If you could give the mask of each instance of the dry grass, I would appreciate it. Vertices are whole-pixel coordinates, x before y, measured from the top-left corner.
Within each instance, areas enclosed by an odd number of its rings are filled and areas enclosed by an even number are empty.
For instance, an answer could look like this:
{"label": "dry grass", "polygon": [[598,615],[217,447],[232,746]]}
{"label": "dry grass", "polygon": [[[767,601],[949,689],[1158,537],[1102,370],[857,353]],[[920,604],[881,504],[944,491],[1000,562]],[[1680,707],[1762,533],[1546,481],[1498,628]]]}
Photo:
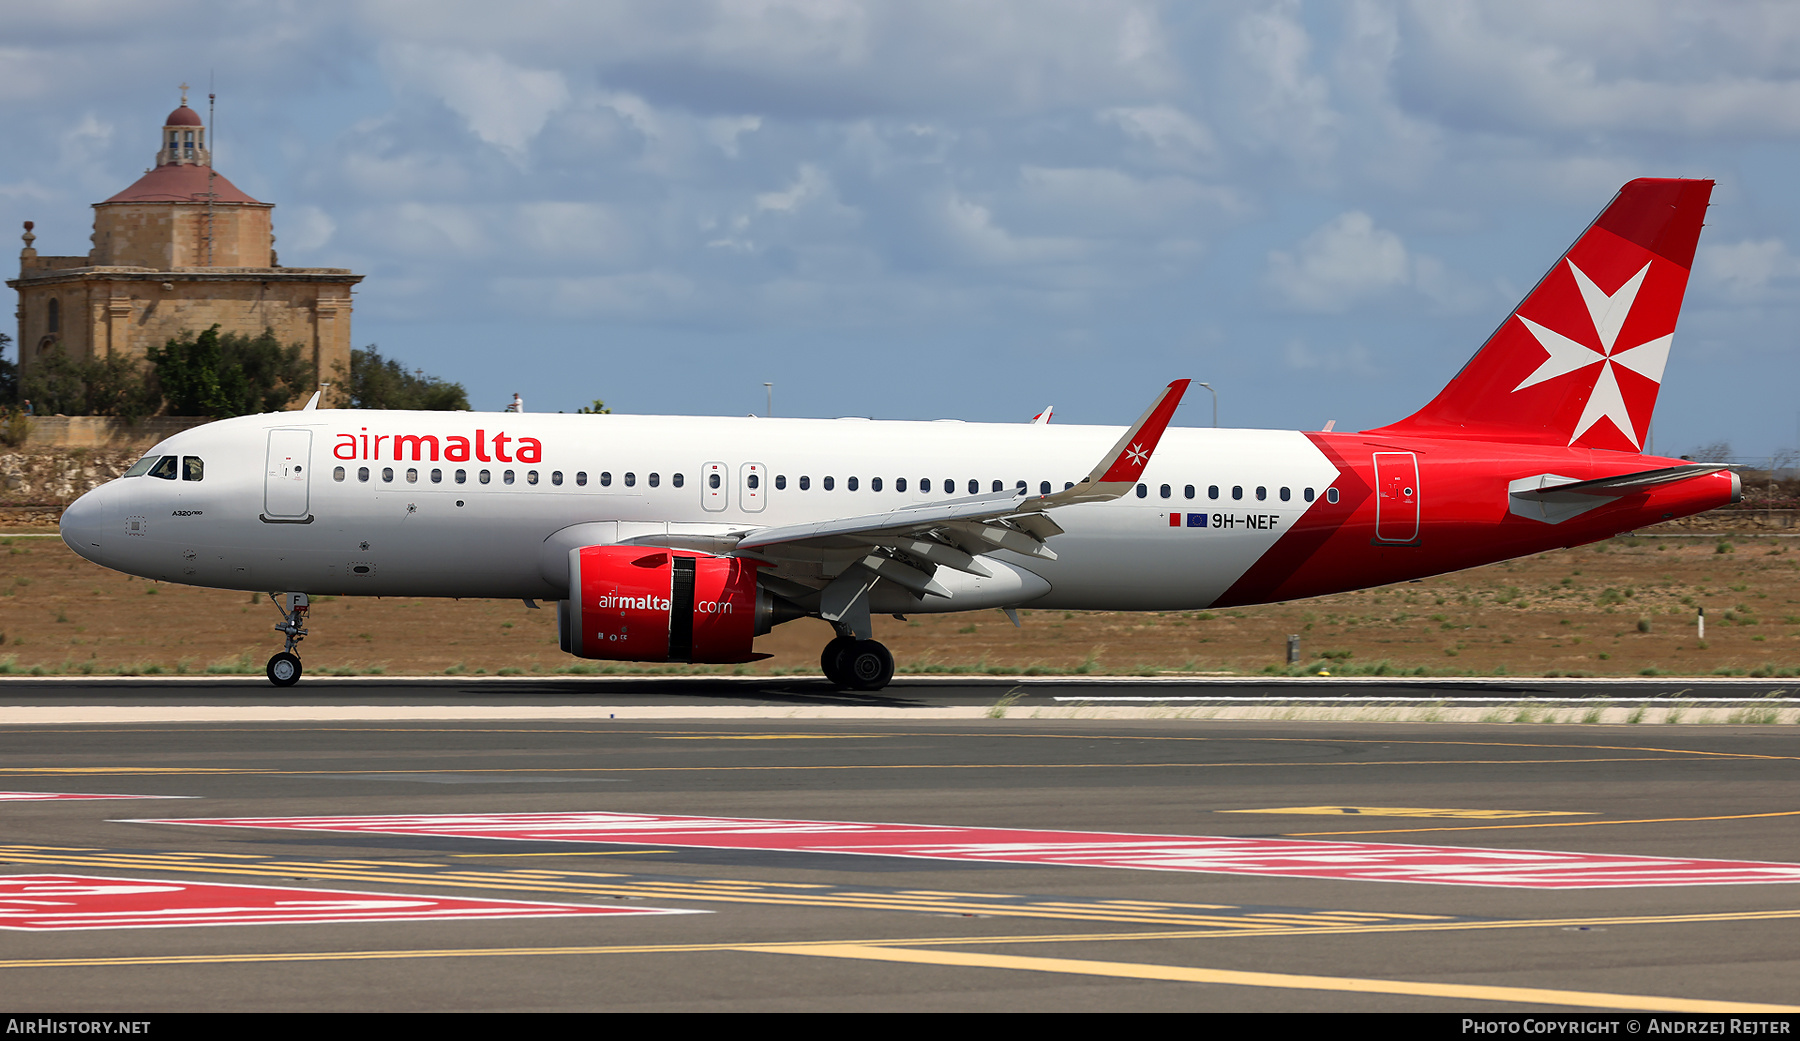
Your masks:
{"label": "dry grass", "polygon": [[[1022,610],[1024,628],[1015,630],[999,612],[877,619],[877,636],[892,648],[902,672],[1156,674],[1285,674],[1285,636],[1298,632],[1305,655],[1300,671],[1369,674],[1580,676],[1800,674],[1800,539],[1730,535],[1703,538],[1626,538],[1406,584],[1285,604],[1226,610],[1136,614]],[[93,566],[53,539],[0,537],[0,671],[63,674],[257,672],[280,644],[266,597],[146,582]],[[687,667],[578,662],[557,649],[554,610],[530,611],[517,602],[319,598],[303,650],[311,673],[546,675],[566,671],[688,671]],[[817,653],[830,634],[822,622],[790,622],[757,642],[773,659],[717,672],[817,672]],[[1695,612],[1704,605],[1708,640],[1696,640]]]}

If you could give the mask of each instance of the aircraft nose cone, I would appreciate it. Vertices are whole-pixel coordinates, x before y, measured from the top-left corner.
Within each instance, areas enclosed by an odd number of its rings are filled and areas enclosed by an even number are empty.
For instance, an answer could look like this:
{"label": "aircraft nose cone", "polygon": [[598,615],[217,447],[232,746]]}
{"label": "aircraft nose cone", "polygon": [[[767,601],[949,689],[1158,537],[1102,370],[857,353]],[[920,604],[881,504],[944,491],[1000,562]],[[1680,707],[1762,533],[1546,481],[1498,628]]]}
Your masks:
{"label": "aircraft nose cone", "polygon": [[96,563],[100,563],[105,515],[104,501],[107,497],[107,490],[103,487],[89,491],[64,509],[58,529],[65,543],[78,554]]}

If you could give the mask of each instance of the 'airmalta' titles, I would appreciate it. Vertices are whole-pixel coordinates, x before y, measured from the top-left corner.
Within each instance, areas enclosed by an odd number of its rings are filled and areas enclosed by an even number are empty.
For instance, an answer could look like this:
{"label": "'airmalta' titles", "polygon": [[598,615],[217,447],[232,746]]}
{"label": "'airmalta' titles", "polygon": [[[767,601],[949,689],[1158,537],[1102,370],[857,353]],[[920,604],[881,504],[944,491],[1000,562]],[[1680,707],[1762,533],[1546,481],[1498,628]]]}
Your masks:
{"label": "'airmalta' titles", "polygon": [[542,445],[539,439],[531,437],[511,438],[502,430],[489,437],[481,427],[476,430],[473,440],[464,436],[412,435],[369,434],[364,426],[361,434],[339,433],[332,453],[337,459],[349,461],[378,461],[385,458],[395,461],[542,463]]}

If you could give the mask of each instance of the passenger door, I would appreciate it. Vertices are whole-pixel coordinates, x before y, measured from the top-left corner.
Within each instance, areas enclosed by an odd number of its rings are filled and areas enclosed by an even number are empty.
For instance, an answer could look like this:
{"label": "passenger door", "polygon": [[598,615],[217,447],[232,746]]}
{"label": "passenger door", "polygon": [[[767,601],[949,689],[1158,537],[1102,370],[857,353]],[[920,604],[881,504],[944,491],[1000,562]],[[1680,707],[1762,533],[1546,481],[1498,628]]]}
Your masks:
{"label": "passenger door", "polygon": [[277,429],[269,432],[266,463],[264,512],[261,519],[267,522],[306,523],[312,519],[309,513],[310,453],[312,431],[302,429]]}

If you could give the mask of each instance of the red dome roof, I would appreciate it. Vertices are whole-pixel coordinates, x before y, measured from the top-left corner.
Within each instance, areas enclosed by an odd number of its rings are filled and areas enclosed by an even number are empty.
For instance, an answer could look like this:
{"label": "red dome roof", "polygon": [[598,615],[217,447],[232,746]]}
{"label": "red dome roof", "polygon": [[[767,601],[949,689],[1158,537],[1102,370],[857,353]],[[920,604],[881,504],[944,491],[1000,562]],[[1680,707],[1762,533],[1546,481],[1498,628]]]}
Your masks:
{"label": "red dome roof", "polygon": [[130,186],[104,202],[108,203],[149,202],[207,203],[209,191],[218,203],[264,205],[243,192],[221,175],[210,174],[207,167],[191,164],[167,164],[151,169]]}
{"label": "red dome roof", "polygon": [[170,113],[165,122],[164,126],[203,126],[203,122],[196,112],[184,103]]}

